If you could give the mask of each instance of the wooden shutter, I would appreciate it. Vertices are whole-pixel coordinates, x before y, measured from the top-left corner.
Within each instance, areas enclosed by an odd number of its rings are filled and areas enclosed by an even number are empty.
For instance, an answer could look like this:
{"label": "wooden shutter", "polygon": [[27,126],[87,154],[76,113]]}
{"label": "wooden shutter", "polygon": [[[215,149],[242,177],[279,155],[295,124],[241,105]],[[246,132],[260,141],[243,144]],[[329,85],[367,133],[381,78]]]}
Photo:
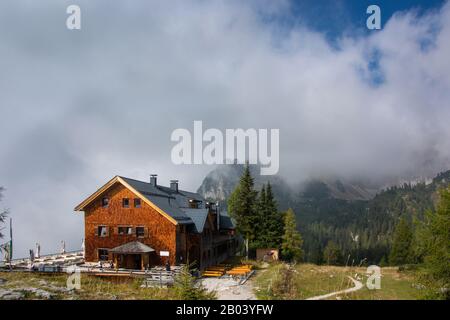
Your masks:
{"label": "wooden shutter", "polygon": [[148,227],[144,227],[144,237],[147,238],[148,238]]}
{"label": "wooden shutter", "polygon": [[105,236],[108,237],[109,235],[109,228],[107,225],[106,228],[105,226],[106,230]]}
{"label": "wooden shutter", "polygon": [[99,236],[98,230],[98,226],[96,224],[94,227],[94,234],[95,236]]}

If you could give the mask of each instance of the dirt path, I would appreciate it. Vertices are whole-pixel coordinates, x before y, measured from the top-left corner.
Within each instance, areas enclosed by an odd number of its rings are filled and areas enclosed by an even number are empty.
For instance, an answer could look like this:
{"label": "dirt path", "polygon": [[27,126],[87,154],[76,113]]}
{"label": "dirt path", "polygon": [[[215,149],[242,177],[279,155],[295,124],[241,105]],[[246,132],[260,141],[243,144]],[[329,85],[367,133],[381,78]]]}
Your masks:
{"label": "dirt path", "polygon": [[349,276],[347,277],[354,283],[354,287],[338,291],[323,295],[312,297],[305,300],[321,300],[325,299],[342,294],[347,293],[354,292],[363,288],[363,286],[362,282],[359,281]]}

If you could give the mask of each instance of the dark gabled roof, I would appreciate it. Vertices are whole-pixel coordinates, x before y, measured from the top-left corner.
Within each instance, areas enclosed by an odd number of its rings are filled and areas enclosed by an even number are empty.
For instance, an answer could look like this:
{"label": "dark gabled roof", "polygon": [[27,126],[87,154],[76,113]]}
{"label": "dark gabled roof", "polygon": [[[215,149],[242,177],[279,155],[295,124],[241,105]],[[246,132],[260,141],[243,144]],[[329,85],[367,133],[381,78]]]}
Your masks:
{"label": "dark gabled roof", "polygon": [[[173,218],[179,223],[184,224],[193,224],[193,232],[202,233],[204,228],[208,213],[208,209],[205,208],[206,201],[200,194],[181,190],[176,191],[168,187],[158,185],[154,187],[152,184],[124,177],[120,177],[149,200]],[[225,229],[235,229],[235,224],[226,211],[222,211],[220,214],[220,228]],[[199,208],[190,208],[190,199],[199,202]]]}
{"label": "dark gabled roof", "polygon": [[202,209],[184,208],[183,210],[188,217],[193,221],[195,229],[193,231],[198,233],[202,233],[205,225],[208,214],[208,209]]}
{"label": "dark gabled roof", "polygon": [[149,183],[121,176],[119,177],[121,178],[125,181],[131,186],[139,192],[154,195],[158,195],[167,197],[168,193],[163,191],[161,187],[160,186],[156,186],[156,187]]}
{"label": "dark gabled roof", "polygon": [[162,186],[153,186],[152,184],[124,177],[121,177],[123,180],[162,210],[168,214],[179,223],[184,224],[194,223],[192,219],[181,209],[185,208],[189,208],[189,200],[202,201],[201,207],[204,206],[205,201],[201,195],[194,193],[181,190],[176,191],[170,188]]}
{"label": "dark gabled roof", "polygon": [[[144,201],[175,224],[185,224],[190,225],[188,229],[198,233],[203,233],[209,210],[206,206],[206,201],[200,194],[181,190],[176,190],[166,187],[157,185],[155,186],[150,183],[137,180],[125,177],[116,176],[108,182],[81,203],[74,209],[77,211],[84,211],[86,207],[112,186],[116,183],[120,183],[128,188]],[[227,229],[233,229],[235,225],[226,212],[220,212],[220,228]],[[197,208],[191,208],[192,204],[191,201],[196,202]]]}
{"label": "dark gabled roof", "polygon": [[177,204],[175,200],[168,197],[158,196],[143,194],[145,197],[173,218],[179,223],[183,224],[188,223],[192,223],[192,221],[180,208]]}
{"label": "dark gabled roof", "polygon": [[114,248],[110,250],[109,251],[109,252],[119,254],[132,254],[147,253],[155,251],[154,249],[142,243],[137,241],[133,241]]}
{"label": "dark gabled roof", "polygon": [[222,211],[221,213],[220,211],[220,228],[225,229],[233,229],[235,228],[235,224],[233,220],[228,214],[226,211]]}

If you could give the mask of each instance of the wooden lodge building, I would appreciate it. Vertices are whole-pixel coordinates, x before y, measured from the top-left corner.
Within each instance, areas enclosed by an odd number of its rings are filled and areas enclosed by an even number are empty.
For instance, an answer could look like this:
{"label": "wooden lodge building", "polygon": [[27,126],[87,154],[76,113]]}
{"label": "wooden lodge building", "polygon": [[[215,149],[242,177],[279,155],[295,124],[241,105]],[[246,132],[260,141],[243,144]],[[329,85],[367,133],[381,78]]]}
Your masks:
{"label": "wooden lodge building", "polygon": [[194,263],[201,269],[221,262],[235,254],[238,240],[235,235],[235,228],[232,221],[226,212],[221,212],[219,206],[206,202],[200,194],[179,190],[177,180],[172,180],[169,187],[158,186],[156,175],[151,175],[149,183],[118,176],[109,181],[75,208],[76,211],[84,211],[85,233],[85,258],[87,262],[113,261],[117,268],[142,269],[169,262],[171,266],[182,263]]}

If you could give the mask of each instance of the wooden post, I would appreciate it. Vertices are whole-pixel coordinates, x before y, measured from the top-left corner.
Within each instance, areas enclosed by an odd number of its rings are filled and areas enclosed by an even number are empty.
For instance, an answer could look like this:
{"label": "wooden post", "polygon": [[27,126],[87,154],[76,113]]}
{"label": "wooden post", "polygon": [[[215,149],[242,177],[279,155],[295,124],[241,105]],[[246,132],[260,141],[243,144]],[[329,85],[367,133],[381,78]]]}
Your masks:
{"label": "wooden post", "polygon": [[245,238],[246,253],[246,258],[248,261],[249,257],[249,244],[248,235],[246,239]]}

